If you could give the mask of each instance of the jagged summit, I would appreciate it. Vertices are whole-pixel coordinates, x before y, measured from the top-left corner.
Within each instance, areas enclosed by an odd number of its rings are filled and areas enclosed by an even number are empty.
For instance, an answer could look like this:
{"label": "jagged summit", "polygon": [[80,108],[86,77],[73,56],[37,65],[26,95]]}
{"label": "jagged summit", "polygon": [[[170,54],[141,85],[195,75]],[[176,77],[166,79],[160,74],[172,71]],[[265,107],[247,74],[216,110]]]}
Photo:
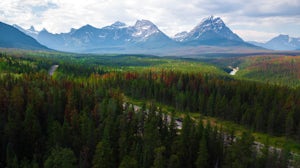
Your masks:
{"label": "jagged summit", "polygon": [[137,20],[134,26],[135,27],[151,26],[153,26],[157,27],[153,24],[155,23],[150,22],[152,21],[141,19],[143,20]]}
{"label": "jagged summit", "polygon": [[39,31],[38,31],[33,27],[35,26],[32,26],[28,29],[24,29],[21,27],[15,24],[12,25],[12,26],[24,33],[34,38],[35,40],[36,38],[39,33]]}
{"label": "jagged summit", "polygon": [[191,31],[195,30],[194,31],[198,30],[203,31],[208,30],[221,31],[225,26],[226,28],[226,26],[222,19],[219,17],[210,16],[210,17],[204,19]]}
{"label": "jagged summit", "polygon": [[150,36],[157,33],[161,32],[157,27],[157,26],[150,21],[148,20],[138,20],[133,27],[135,30],[133,34],[133,36],[137,38],[141,38],[141,40],[145,40],[146,39]]}
{"label": "jagged summit", "polygon": [[243,40],[235,34],[228,28],[220,17],[217,17],[211,16],[209,17],[204,19],[195,27],[188,33],[183,37],[182,37],[181,41],[200,41],[212,39],[225,39],[234,41],[238,41],[242,42]]}
{"label": "jagged summit", "polygon": [[31,26],[28,30],[32,31],[36,31],[34,27],[35,26]]}

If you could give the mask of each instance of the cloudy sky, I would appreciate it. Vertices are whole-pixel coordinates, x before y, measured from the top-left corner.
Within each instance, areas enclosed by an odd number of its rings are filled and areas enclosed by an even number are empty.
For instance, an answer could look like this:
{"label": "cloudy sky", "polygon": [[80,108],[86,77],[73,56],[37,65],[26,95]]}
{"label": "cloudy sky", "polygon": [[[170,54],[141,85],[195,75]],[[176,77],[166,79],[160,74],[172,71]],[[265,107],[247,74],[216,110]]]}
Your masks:
{"label": "cloudy sky", "polygon": [[249,1],[245,0],[149,0],[145,1],[137,0],[0,0],[0,21],[10,24],[17,24],[25,28],[29,28],[32,24],[39,30],[45,28],[49,31],[54,33],[67,32],[72,28],[78,28],[86,24],[90,24],[96,27],[103,27],[111,24],[116,21],[122,21],[129,25],[133,25],[137,19],[146,19],[151,21],[157,25],[163,32],[170,36],[182,31],[188,31],[198,24],[202,19],[212,15],[220,17],[224,20],[225,24],[245,40],[266,41],[279,34],[288,34],[294,37],[300,37],[300,0],[253,0]]}

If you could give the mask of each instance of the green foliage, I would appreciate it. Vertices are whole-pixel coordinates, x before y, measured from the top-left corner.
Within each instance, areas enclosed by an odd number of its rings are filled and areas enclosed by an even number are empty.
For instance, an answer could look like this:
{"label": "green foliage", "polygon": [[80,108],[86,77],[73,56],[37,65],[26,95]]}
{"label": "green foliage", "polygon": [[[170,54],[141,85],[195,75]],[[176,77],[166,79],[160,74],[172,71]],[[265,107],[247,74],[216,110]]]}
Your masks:
{"label": "green foliage", "polygon": [[196,162],[196,167],[199,168],[207,168],[208,166],[208,152],[206,138],[205,136],[202,136],[199,147],[198,156]]}
{"label": "green foliage", "polygon": [[286,135],[295,139],[297,130],[300,121],[298,117],[300,113],[295,109],[300,109],[300,98],[299,89],[289,88],[246,81],[241,81],[228,78],[198,74],[194,74],[165,71],[157,73],[150,72],[146,73],[130,73],[120,74],[116,79],[115,86],[120,88],[128,95],[137,99],[146,99],[150,100],[154,99],[158,102],[174,107],[176,111],[196,112],[200,112],[201,114],[219,118],[247,126],[247,127],[256,131],[272,133],[272,135]]}
{"label": "green foliage", "polygon": [[52,149],[50,154],[45,161],[44,166],[46,168],[60,168],[58,167],[71,168],[76,167],[76,158],[72,150],[67,148],[55,147],[56,148]]}
{"label": "green foliage", "polygon": [[166,148],[163,146],[156,148],[154,151],[155,154],[154,163],[152,167],[153,168],[163,168],[167,166],[165,166],[166,164],[165,152]]}
{"label": "green foliage", "polygon": [[113,162],[112,157],[113,157],[109,142],[105,141],[102,142],[102,141],[97,144],[95,154],[93,160],[93,168],[106,168],[113,167],[114,162],[113,164],[112,160]]}
{"label": "green foliage", "polygon": [[119,166],[119,168],[138,168],[138,164],[136,160],[133,158],[129,156],[124,156],[122,161]]}
{"label": "green foliage", "polygon": [[300,78],[299,74],[300,68],[300,59],[299,55],[293,56],[288,53],[285,55],[273,54],[269,54],[253,56],[249,56],[229,58],[211,60],[207,61],[212,63],[225,69],[229,66],[239,67],[239,70],[236,74],[235,78],[242,79],[257,81],[259,82],[279,85],[292,87],[296,87],[300,86]]}

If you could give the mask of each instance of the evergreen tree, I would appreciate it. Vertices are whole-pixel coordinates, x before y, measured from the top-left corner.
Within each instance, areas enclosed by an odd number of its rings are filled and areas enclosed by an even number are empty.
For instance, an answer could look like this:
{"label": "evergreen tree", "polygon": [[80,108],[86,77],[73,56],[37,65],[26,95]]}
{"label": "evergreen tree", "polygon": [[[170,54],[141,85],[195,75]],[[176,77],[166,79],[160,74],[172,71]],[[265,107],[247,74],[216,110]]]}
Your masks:
{"label": "evergreen tree", "polygon": [[155,154],[154,161],[152,168],[165,168],[166,166],[165,167],[166,163],[165,152],[166,148],[164,146],[160,146],[162,147],[159,147],[154,150]]}
{"label": "evergreen tree", "polygon": [[44,163],[44,167],[47,168],[57,168],[61,167],[68,168],[73,168],[77,167],[76,164],[76,158],[72,150],[67,148],[55,147],[56,148],[52,149],[50,155],[49,155]]}
{"label": "evergreen tree", "polygon": [[113,163],[113,158],[112,151],[110,145],[107,141],[108,140],[104,140],[102,141],[101,141],[97,144],[95,153],[93,157],[93,168],[109,168],[113,167],[115,163]]}
{"label": "evergreen tree", "polygon": [[207,144],[206,137],[204,136],[202,136],[199,147],[198,156],[196,162],[196,167],[199,168],[207,168],[209,167],[208,160],[209,152],[208,154]]}
{"label": "evergreen tree", "polygon": [[138,164],[136,160],[133,158],[127,155],[125,156],[124,156],[119,166],[119,168],[138,168]]}
{"label": "evergreen tree", "polygon": [[7,146],[6,153],[6,161],[7,167],[12,168],[18,168],[18,160],[16,155],[13,150],[12,145],[10,142]]}
{"label": "evergreen tree", "polygon": [[35,153],[36,151],[38,146],[39,140],[41,137],[41,127],[36,115],[34,111],[33,110],[33,106],[29,104],[28,103],[26,110],[25,119],[23,123],[24,131],[24,135],[23,139],[24,145],[23,149],[27,155],[24,156],[31,159],[34,152]]}
{"label": "evergreen tree", "polygon": [[172,155],[171,155],[169,160],[168,167],[169,168],[180,168],[180,161],[178,156],[174,154]]}
{"label": "evergreen tree", "polygon": [[252,158],[253,154],[252,145],[253,147],[254,137],[248,132],[243,132],[242,136],[230,147],[230,152],[229,154],[232,160],[226,160],[229,161],[233,168],[244,167],[251,167],[252,163],[253,165],[253,160]]}

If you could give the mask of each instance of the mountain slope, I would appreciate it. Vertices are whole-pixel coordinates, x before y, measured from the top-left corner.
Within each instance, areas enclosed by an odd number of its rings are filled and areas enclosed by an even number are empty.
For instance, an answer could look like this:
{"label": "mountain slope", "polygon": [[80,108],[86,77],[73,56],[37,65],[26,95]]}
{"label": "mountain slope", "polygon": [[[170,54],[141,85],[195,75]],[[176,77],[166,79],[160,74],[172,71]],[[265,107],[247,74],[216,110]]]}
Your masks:
{"label": "mountain slope", "polygon": [[7,48],[18,48],[22,49],[41,50],[45,50],[48,49],[44,46],[38,43],[36,40],[17,29],[12,26],[8,25],[4,23],[0,22],[0,47]]}

